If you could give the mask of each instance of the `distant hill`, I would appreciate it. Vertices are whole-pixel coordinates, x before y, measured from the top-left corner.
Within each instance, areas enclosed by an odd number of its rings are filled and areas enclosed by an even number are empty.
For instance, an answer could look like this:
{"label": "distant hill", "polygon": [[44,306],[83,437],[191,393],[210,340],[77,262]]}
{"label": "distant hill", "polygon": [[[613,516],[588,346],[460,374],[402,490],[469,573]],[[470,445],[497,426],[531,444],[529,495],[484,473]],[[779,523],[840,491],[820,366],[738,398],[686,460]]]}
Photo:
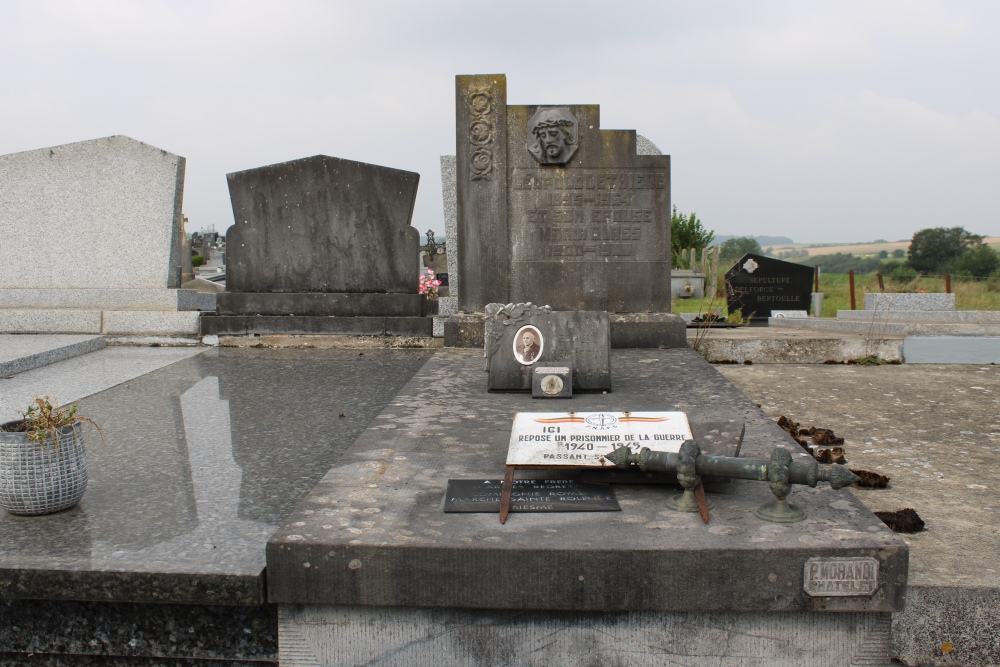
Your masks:
{"label": "distant hill", "polygon": [[[793,240],[787,237],[779,236],[749,236],[760,244],[762,248],[766,246],[775,245],[794,244]],[[713,241],[713,245],[719,245],[732,238],[746,238],[747,236],[743,235],[717,235]]]}

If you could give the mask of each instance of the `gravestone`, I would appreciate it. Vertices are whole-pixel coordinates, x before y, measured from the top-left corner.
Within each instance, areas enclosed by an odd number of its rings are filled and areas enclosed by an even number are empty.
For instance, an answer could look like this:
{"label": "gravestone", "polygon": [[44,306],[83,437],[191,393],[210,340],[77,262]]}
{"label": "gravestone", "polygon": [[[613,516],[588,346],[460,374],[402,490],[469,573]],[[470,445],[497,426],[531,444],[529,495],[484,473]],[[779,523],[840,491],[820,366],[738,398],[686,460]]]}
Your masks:
{"label": "gravestone", "polygon": [[184,262],[184,236],[181,209],[186,159],[125,136],[114,136],[0,156],[0,233],[5,251],[0,266],[0,331],[22,333],[190,334],[198,329],[197,297],[193,291],[179,289]]}
{"label": "gravestone", "polygon": [[530,304],[488,304],[486,309],[485,349],[488,377],[488,388],[493,391],[531,391],[533,367],[540,364],[564,366],[572,372],[573,390],[611,390],[610,357],[610,323],[608,313],[601,311],[558,311]]}
{"label": "gravestone", "polygon": [[227,292],[218,296],[218,316],[204,318],[202,334],[356,334],[431,335],[431,319],[420,317],[425,300],[418,293],[418,260],[419,234],[410,223],[419,177],[416,173],[320,155],[227,175],[235,222],[227,231]]}
{"label": "gravestone", "polygon": [[558,311],[608,311],[612,317],[612,346],[685,346],[683,323],[670,313],[670,156],[638,154],[635,130],[601,130],[598,105],[506,105],[506,78],[502,75],[471,75],[456,78],[457,265],[461,285],[458,309],[467,312],[482,312],[487,303],[529,302],[548,305]]}
{"label": "gravestone", "polygon": [[744,317],[751,317],[758,322],[771,316],[772,310],[810,310],[813,281],[813,269],[803,265],[748,253],[735,263],[725,274],[726,283],[727,307],[730,313],[740,309]]}

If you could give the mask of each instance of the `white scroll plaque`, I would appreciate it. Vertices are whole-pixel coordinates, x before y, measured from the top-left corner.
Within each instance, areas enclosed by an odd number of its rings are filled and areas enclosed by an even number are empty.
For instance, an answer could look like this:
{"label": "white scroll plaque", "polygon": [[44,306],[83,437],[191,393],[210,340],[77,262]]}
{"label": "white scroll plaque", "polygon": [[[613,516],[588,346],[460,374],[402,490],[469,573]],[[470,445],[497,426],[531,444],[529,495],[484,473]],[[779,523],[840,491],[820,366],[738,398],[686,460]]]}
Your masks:
{"label": "white scroll plaque", "polygon": [[605,455],[623,446],[630,446],[635,452],[643,447],[662,452],[678,452],[683,441],[693,438],[685,412],[546,412],[542,413],[518,413],[515,417],[511,433],[507,462],[507,466],[543,466],[608,467],[614,465],[605,459]]}

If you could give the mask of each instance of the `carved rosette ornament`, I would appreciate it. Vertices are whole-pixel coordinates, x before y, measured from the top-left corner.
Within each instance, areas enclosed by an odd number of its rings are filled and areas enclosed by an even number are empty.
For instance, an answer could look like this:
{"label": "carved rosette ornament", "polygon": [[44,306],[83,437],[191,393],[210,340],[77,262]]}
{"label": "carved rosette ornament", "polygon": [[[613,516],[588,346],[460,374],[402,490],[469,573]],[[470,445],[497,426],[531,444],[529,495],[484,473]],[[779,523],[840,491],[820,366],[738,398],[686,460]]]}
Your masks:
{"label": "carved rosette ornament", "polygon": [[492,145],[494,141],[494,112],[492,96],[487,91],[478,91],[470,94],[468,98],[468,106],[473,117],[469,127],[469,140],[472,145],[478,147],[472,153],[470,163],[471,179],[475,181],[482,180],[490,180],[490,176],[493,170],[493,160]]}

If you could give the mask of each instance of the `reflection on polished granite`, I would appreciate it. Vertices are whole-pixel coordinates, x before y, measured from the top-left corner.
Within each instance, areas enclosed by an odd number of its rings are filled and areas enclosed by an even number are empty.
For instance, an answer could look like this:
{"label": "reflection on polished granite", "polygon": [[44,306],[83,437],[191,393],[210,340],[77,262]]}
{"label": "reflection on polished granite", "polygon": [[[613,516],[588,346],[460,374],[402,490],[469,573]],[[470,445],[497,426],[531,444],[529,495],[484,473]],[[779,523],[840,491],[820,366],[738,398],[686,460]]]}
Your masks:
{"label": "reflection on polished granite", "polygon": [[0,511],[0,597],[214,604],[261,604],[266,539],[297,503],[331,467],[432,353],[422,350],[224,349],[207,350],[78,401],[81,412],[104,424],[105,444],[92,428],[85,431],[91,479],[85,497],[75,509],[43,517],[17,517]]}

